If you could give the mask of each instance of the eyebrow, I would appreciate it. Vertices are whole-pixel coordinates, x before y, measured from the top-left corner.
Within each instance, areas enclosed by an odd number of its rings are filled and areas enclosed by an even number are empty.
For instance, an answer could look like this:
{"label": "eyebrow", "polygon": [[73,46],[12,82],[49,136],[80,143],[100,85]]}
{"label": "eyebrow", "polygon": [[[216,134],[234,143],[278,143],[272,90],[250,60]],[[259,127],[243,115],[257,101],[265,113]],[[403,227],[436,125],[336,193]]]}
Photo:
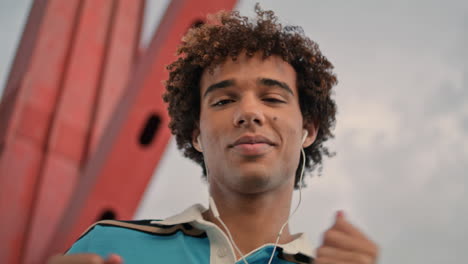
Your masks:
{"label": "eyebrow", "polygon": [[268,78],[261,78],[257,81],[263,85],[268,86],[277,86],[285,90],[292,95],[294,95],[294,94],[292,90],[286,83],[276,80]]}
{"label": "eyebrow", "polygon": [[[276,86],[283,89],[292,95],[294,95],[293,91],[292,90],[286,83],[276,80],[268,78],[258,78],[257,82],[263,85],[268,86]],[[210,85],[205,92],[203,96],[204,97],[205,97],[210,93],[220,89],[226,88],[235,85],[235,80],[231,79],[227,79],[229,80],[224,80],[220,82]]]}
{"label": "eyebrow", "polygon": [[229,80],[224,80],[220,82],[210,85],[205,92],[203,96],[204,97],[206,97],[209,93],[214,91],[217,90],[229,87],[234,85],[235,83],[236,82],[232,79],[227,79]]}

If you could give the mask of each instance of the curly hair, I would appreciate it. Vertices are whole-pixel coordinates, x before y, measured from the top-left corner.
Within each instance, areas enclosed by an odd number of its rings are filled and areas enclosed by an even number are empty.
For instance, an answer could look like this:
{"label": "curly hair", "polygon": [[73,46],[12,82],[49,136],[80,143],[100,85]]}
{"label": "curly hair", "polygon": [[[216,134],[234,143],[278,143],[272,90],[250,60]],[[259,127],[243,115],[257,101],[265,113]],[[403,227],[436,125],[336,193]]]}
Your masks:
{"label": "curly hair", "polygon": [[[171,118],[169,126],[176,139],[177,145],[184,155],[197,163],[202,167],[205,178],[206,170],[203,155],[192,146],[192,133],[198,127],[200,114],[200,81],[202,74],[205,70],[212,72],[213,68],[221,64],[229,57],[234,60],[244,51],[249,58],[258,52],[262,53],[264,59],[272,55],[279,56],[296,70],[300,109],[305,122],[318,125],[318,132],[315,142],[305,149],[306,163],[305,170],[311,172],[318,167],[320,176],[322,167],[323,156],[330,157],[334,155],[324,144],[328,139],[335,137],[332,132],[335,125],[336,106],[335,101],[331,98],[333,86],[337,84],[336,75],[332,72],[333,66],[321,52],[317,44],[305,36],[301,27],[295,26],[284,26],[280,24],[273,11],[262,10],[257,3],[255,7],[256,19],[250,19],[241,15],[236,11],[229,12],[223,11],[208,17],[208,22],[191,28],[183,38],[180,46],[177,51],[178,59],[167,67],[169,74],[169,78],[166,83],[167,90],[163,96],[164,101],[168,104],[168,111]],[[304,180],[299,184],[300,170],[299,165],[296,171],[295,186],[296,190],[300,184],[304,185]]]}

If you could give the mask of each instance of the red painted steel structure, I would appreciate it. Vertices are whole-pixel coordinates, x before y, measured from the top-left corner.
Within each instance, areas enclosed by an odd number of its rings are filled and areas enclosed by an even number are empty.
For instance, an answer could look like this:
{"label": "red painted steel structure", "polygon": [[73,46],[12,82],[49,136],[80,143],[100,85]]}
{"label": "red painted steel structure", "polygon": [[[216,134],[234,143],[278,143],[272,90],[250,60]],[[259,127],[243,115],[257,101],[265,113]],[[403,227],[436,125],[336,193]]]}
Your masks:
{"label": "red painted steel structure", "polygon": [[[32,8],[29,22],[24,33],[32,36],[25,35],[18,51],[17,62],[15,61],[11,75],[16,77],[10,78],[2,102],[2,113],[9,111],[9,115],[2,116],[2,147],[0,159],[0,211],[2,215],[2,223],[0,227],[0,258],[0,263],[18,263],[23,251],[38,190],[37,186],[40,182],[49,137],[61,91],[63,75],[69,60],[69,51],[73,43],[74,25],[77,15],[79,1],[44,1],[37,1]],[[57,23],[57,17],[52,14],[59,14],[70,19]],[[22,54],[28,52],[28,56]]]}
{"label": "red painted steel structure", "polygon": [[168,77],[163,67],[174,60],[175,49],[181,37],[191,25],[204,19],[206,14],[234,7],[235,0],[211,0],[207,1],[177,0],[171,2],[148,49],[136,60],[144,4],[144,0],[36,0],[32,8],[0,106],[0,210],[2,222],[0,226],[0,263],[43,263],[46,256],[68,247],[89,224],[103,217],[132,218],[148,182],[163,153],[170,135],[167,126],[169,120],[161,96],[164,89],[161,82]]}
{"label": "red painted steel structure", "polygon": [[80,2],[79,11],[79,18],[75,25],[75,34],[69,61],[62,86],[62,90],[51,130],[40,183],[37,187],[38,191],[29,228],[28,237],[23,256],[23,264],[36,263],[42,256],[50,243],[55,230],[69,202],[70,197],[79,178],[81,170],[88,160],[88,156],[96,145],[99,130],[105,125],[121,96],[130,72],[134,65],[142,21],[144,2],[132,0],[87,0]]}

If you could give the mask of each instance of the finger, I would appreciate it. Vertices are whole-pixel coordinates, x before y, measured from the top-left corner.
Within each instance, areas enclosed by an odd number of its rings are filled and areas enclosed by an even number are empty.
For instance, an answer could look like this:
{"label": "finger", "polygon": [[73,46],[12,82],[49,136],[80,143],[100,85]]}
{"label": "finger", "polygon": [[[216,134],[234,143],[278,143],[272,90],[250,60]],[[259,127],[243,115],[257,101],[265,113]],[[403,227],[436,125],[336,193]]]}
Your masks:
{"label": "finger", "polygon": [[322,258],[331,258],[335,259],[339,261],[339,263],[343,262],[343,261],[351,263],[367,264],[371,264],[374,263],[374,258],[371,256],[364,254],[356,252],[348,251],[335,248],[331,247],[327,247],[325,246],[323,247],[319,247],[317,250],[317,257]]}
{"label": "finger", "polygon": [[57,255],[48,260],[48,264],[65,264],[63,263],[70,264],[105,264],[103,259],[98,255],[94,254],[71,254],[69,255]]}
{"label": "finger", "polygon": [[360,230],[349,222],[345,216],[344,212],[342,210],[338,210],[336,214],[335,221],[334,225],[331,227],[337,229],[349,235],[354,237],[358,237],[362,239],[368,240],[367,236]]}
{"label": "finger", "polygon": [[366,240],[358,238],[351,237],[351,236],[335,229],[330,229],[325,232],[322,246],[332,247],[344,250],[361,252],[372,256],[376,255],[377,250],[375,244]]}
{"label": "finger", "polygon": [[105,261],[105,264],[123,264],[123,260],[122,257],[116,254],[110,254]]}

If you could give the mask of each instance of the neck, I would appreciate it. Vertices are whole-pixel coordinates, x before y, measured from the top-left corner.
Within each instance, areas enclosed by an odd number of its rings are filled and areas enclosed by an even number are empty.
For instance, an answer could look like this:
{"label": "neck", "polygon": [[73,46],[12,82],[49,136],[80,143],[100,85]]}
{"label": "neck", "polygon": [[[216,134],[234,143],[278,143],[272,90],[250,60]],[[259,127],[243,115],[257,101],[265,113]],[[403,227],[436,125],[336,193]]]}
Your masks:
{"label": "neck", "polygon": [[[293,187],[286,186],[277,190],[258,194],[239,194],[235,195],[222,192],[210,185],[210,193],[216,204],[220,217],[228,228],[236,244],[244,255],[268,243],[275,243],[279,232],[281,228],[289,218]],[[295,238],[290,234],[289,227],[285,226],[278,244],[283,244],[291,241]],[[204,214],[205,219],[214,223],[224,231],[227,232],[215,216],[211,209]],[[241,258],[236,251],[237,258]]]}

